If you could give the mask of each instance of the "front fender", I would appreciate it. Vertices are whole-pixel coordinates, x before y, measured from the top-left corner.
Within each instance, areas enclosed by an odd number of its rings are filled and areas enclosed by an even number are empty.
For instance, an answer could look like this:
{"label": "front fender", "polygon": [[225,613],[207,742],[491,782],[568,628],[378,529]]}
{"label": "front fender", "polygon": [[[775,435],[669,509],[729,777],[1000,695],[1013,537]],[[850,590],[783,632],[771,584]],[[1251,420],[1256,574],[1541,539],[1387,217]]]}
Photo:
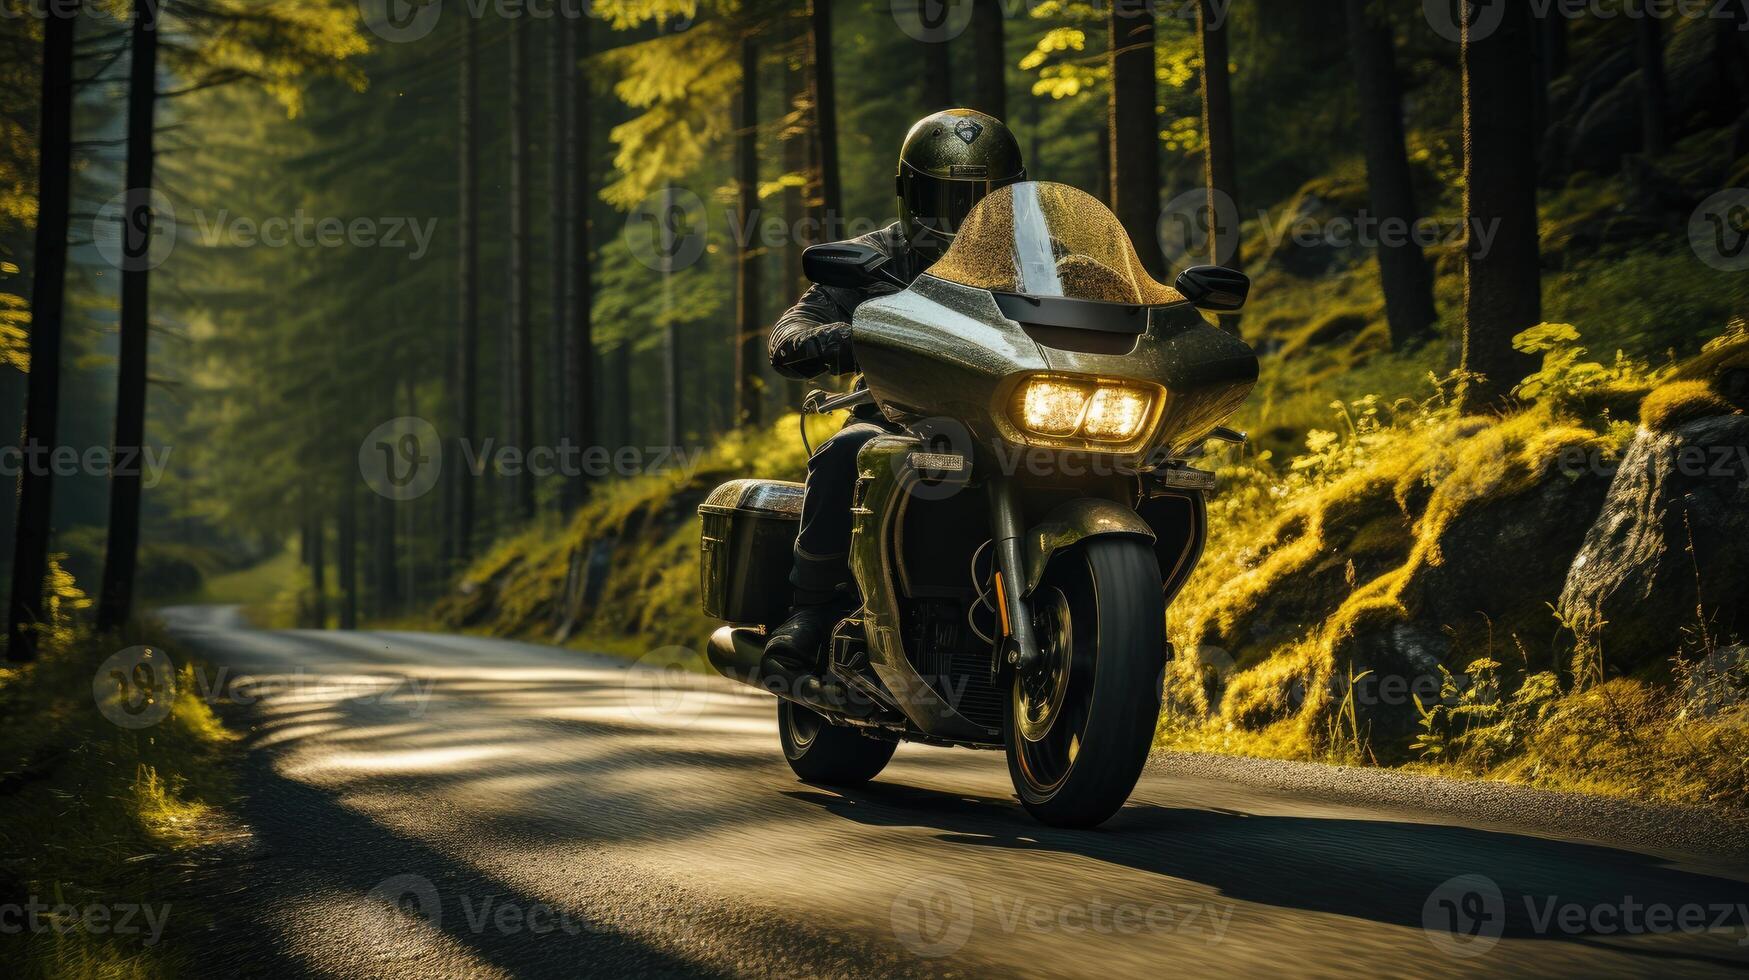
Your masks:
{"label": "front fender", "polygon": [[1104,536],[1125,536],[1153,543],[1156,537],[1154,529],[1129,506],[1105,498],[1085,497],[1066,502],[1053,509],[1041,522],[1028,530],[1025,545],[1025,581],[1022,596],[1029,596],[1041,580],[1046,566],[1056,553],[1089,538]]}

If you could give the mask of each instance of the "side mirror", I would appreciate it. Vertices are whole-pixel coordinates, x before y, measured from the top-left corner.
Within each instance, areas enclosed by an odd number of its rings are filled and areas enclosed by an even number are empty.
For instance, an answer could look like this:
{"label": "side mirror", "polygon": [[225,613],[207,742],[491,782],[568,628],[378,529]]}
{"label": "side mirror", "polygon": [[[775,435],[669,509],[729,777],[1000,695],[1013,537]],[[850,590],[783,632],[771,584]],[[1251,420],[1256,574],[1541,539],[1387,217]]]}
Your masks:
{"label": "side mirror", "polygon": [[1177,277],[1174,287],[1197,308],[1216,312],[1235,312],[1243,308],[1248,297],[1251,282],[1244,273],[1218,266],[1196,266],[1186,270]]}
{"label": "side mirror", "polygon": [[804,251],[802,259],[804,273],[811,282],[826,286],[850,289],[862,288],[878,282],[887,282],[901,287],[905,285],[885,269],[889,257],[873,247],[853,242],[841,242],[811,246]]}

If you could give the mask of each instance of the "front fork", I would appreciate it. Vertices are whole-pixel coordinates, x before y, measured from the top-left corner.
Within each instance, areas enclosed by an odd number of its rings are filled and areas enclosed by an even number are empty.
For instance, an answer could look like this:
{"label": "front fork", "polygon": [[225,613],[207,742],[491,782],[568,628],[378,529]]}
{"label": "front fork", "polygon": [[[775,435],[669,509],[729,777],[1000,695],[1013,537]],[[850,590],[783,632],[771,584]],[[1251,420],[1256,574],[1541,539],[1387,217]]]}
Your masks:
{"label": "front fork", "polygon": [[1040,658],[1029,602],[1025,599],[1024,520],[1017,489],[1013,480],[999,476],[990,479],[987,484],[992,526],[993,549],[997,572],[997,599],[1001,607],[998,611],[1003,641],[998,650],[998,659],[992,666],[993,675],[1005,661],[1023,674],[1031,671],[1038,665]]}

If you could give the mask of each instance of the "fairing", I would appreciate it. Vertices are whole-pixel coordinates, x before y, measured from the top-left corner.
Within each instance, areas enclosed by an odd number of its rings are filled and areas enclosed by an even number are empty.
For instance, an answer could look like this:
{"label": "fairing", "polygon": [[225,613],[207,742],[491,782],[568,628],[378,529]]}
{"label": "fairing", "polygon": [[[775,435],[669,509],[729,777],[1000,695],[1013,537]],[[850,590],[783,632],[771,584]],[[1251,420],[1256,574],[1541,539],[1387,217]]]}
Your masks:
{"label": "fairing", "polygon": [[[1214,326],[1174,291],[1145,275],[1118,220],[1093,197],[1060,185],[1027,182],[996,190],[975,208],[949,252],[905,291],[863,303],[856,311],[853,326],[856,356],[878,405],[888,418],[907,426],[929,419],[951,419],[965,427],[978,449],[1003,445],[1068,449],[1090,448],[1075,440],[1051,440],[1026,433],[1014,426],[1007,407],[1016,387],[1029,375],[1044,372],[1155,383],[1166,389],[1147,436],[1110,454],[1138,465],[1203,438],[1241,405],[1257,378],[1257,357],[1240,339]],[[1139,334],[1023,322],[1005,315],[995,293],[1084,304],[1098,323],[1112,318],[1099,315],[1129,309]]]}

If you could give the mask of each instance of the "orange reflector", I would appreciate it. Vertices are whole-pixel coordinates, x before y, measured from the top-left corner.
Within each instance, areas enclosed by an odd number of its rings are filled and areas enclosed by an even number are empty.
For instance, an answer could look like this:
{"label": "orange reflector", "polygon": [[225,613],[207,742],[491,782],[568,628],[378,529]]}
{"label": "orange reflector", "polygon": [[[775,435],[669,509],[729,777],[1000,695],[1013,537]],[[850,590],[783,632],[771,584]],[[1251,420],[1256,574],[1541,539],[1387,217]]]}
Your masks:
{"label": "orange reflector", "polygon": [[1006,602],[1003,578],[999,570],[994,576],[998,615],[1002,635],[1007,637],[1010,633],[1009,617]]}

